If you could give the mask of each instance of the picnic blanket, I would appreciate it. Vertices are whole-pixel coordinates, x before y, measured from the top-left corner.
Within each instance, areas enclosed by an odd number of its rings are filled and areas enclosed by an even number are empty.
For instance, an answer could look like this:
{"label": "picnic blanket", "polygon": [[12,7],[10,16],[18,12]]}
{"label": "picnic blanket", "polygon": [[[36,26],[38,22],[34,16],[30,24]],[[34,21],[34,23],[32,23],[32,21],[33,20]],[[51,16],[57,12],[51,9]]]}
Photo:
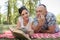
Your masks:
{"label": "picnic blanket", "polygon": [[8,31],[3,32],[5,33],[0,34],[0,38],[14,38],[14,37],[11,31],[10,30]]}
{"label": "picnic blanket", "polygon": [[[31,35],[30,37],[33,38],[56,38],[60,37],[60,32],[52,34],[46,33],[36,33]],[[11,31],[9,30],[10,31],[6,31],[2,34],[0,34],[0,38],[5,38],[3,37],[10,38],[14,38],[14,37]]]}
{"label": "picnic blanket", "polygon": [[60,32],[52,34],[46,33],[36,33],[31,35],[31,38],[59,38],[60,36]]}

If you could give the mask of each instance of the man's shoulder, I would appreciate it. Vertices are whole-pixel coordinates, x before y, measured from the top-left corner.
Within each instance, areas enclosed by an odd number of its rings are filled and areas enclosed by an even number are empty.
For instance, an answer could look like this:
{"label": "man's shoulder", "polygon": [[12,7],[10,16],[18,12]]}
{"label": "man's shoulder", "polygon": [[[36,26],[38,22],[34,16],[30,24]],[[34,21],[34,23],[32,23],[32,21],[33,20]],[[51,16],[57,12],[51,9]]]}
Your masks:
{"label": "man's shoulder", "polygon": [[50,12],[48,12],[46,18],[48,21],[51,20],[56,20],[56,18],[54,14]]}
{"label": "man's shoulder", "polygon": [[37,17],[34,17],[33,20],[36,21],[37,21]]}
{"label": "man's shoulder", "polygon": [[53,13],[49,12],[48,12],[46,16],[48,18],[55,18],[55,15]]}
{"label": "man's shoulder", "polygon": [[48,11],[47,16],[53,16],[55,15],[51,12],[49,12]]}
{"label": "man's shoulder", "polygon": [[30,16],[29,19],[32,23],[33,19],[32,16],[31,18]]}

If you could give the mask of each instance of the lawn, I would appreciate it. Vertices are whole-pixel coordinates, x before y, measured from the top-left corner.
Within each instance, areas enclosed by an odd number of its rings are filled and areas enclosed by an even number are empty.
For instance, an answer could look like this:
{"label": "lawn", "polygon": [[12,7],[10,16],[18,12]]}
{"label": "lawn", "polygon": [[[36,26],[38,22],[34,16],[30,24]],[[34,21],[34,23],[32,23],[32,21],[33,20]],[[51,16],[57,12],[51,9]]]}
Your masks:
{"label": "lawn", "polygon": [[[9,26],[14,27],[16,27],[16,25],[0,25],[0,34],[5,33],[3,32],[9,30]],[[31,39],[34,40],[60,40],[60,38],[54,38],[56,39],[52,38],[43,38],[39,39]],[[4,38],[0,38],[0,40],[18,40],[20,39],[15,39],[17,38],[13,39]],[[21,38],[21,40],[22,40],[22,39]]]}

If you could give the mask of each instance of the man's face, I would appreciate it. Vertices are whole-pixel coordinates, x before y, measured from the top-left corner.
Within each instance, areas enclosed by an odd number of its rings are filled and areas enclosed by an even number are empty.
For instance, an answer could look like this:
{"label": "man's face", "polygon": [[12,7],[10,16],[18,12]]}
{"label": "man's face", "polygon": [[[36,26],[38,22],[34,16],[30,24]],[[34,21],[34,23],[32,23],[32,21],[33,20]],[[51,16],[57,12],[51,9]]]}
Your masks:
{"label": "man's face", "polygon": [[45,15],[47,11],[45,7],[43,6],[38,6],[36,9],[36,13],[37,17],[42,16],[40,15]]}

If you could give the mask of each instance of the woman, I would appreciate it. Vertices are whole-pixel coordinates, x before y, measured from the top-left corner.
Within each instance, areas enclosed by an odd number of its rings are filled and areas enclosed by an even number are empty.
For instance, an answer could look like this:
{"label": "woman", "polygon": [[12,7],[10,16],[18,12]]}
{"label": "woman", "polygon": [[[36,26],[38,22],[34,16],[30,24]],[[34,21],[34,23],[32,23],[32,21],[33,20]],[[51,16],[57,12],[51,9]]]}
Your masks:
{"label": "woman", "polygon": [[[23,36],[25,38],[29,39],[29,37],[26,37],[27,35],[26,34],[30,34],[31,32],[33,30],[31,29],[32,18],[31,17],[29,17],[29,11],[26,8],[25,6],[22,6],[21,8],[18,9],[19,12],[19,14],[20,15],[17,22],[17,29],[19,29],[19,30],[14,30],[14,33],[13,33],[16,36],[20,38],[20,36]],[[18,35],[18,33],[20,34]],[[21,35],[19,36],[19,35]],[[29,35],[28,36],[29,36]]]}
{"label": "woman", "polygon": [[25,6],[22,7],[17,10],[19,10],[19,14],[22,15],[18,18],[17,27],[17,28],[22,30],[23,32],[28,33],[31,31],[31,27],[32,19],[33,18],[29,17],[29,12],[26,8]]}

